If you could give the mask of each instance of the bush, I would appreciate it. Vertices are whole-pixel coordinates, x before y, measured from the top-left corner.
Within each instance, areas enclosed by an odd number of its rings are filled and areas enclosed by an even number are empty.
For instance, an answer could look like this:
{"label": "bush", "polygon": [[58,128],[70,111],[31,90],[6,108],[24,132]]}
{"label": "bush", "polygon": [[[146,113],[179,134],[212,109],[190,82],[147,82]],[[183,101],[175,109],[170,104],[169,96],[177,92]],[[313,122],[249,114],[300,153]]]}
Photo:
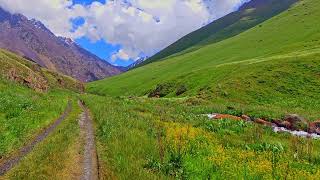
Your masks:
{"label": "bush", "polygon": [[182,85],[178,87],[176,93],[177,96],[184,94],[187,90],[187,87],[184,85]]}
{"label": "bush", "polygon": [[149,97],[164,97],[168,95],[169,94],[174,91],[175,88],[173,83],[166,83],[162,84],[158,84],[155,90],[151,91],[148,96]]}

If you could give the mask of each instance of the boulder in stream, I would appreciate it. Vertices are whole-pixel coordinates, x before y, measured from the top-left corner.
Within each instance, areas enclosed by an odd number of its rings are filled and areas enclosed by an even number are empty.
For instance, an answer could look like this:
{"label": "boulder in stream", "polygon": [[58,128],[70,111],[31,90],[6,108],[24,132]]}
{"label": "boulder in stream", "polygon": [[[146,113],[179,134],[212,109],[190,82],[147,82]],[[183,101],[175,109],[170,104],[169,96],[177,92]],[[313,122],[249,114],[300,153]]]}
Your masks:
{"label": "boulder in stream", "polygon": [[291,125],[291,130],[295,130],[306,131],[308,128],[308,124],[307,120],[300,116],[296,114],[289,114],[285,116],[284,121],[286,121],[290,123]]}
{"label": "boulder in stream", "polygon": [[312,121],[309,125],[308,132],[311,133],[315,133],[319,135],[320,135],[320,120],[317,121],[313,122]]}

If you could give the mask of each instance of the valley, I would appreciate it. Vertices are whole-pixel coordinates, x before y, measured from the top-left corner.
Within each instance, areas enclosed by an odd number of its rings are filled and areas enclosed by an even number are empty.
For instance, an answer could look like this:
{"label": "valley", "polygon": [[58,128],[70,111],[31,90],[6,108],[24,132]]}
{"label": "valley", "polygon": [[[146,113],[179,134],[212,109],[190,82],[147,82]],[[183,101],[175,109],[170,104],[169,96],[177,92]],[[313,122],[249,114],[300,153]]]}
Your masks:
{"label": "valley", "polygon": [[[0,49],[0,179],[180,179],[318,179],[320,175],[320,38],[320,5],[317,0],[287,0],[281,1],[267,0],[252,0],[242,6],[236,11],[184,37],[154,56],[138,63],[123,74],[121,69],[102,62],[97,58],[85,53],[81,57],[82,66],[76,63],[75,74],[70,73],[67,69],[74,65],[72,61],[61,71],[39,63],[41,59],[34,60],[14,51]],[[93,57],[92,61],[87,68],[84,56]],[[92,69],[98,68],[100,72],[90,73]],[[67,50],[69,47],[62,50],[68,53],[75,50]]]}

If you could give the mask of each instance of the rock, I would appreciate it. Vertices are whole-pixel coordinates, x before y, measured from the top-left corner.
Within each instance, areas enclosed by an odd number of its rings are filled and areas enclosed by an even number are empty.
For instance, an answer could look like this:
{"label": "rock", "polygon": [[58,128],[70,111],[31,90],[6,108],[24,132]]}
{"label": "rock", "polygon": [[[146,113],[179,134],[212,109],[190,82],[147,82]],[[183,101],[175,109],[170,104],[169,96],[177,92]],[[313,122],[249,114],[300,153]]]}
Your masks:
{"label": "rock", "polygon": [[63,80],[59,78],[58,80],[57,80],[59,85],[64,86],[64,84],[65,84]]}
{"label": "rock", "polygon": [[306,122],[306,120],[302,117],[296,114],[288,114],[290,115],[286,115],[284,120],[289,122],[293,124],[301,122]]}
{"label": "rock", "polygon": [[280,127],[283,127],[287,129],[292,130],[293,128],[292,124],[291,123],[287,121],[283,121],[280,125]]}
{"label": "rock", "polygon": [[283,127],[280,125],[284,122],[283,121],[278,119],[274,119],[273,121],[272,119],[272,123],[273,123],[279,127]]}
{"label": "rock", "polygon": [[259,118],[255,120],[255,123],[260,124],[266,126],[270,126],[270,127],[274,125],[270,122],[262,119],[260,119]]}
{"label": "rock", "polygon": [[[1,31],[0,36],[0,48],[9,50],[26,58],[31,62],[35,62],[41,66],[73,77],[84,82],[92,81],[116,75],[124,71],[122,68],[114,66],[79,46],[70,39],[56,36],[39,21],[31,20],[22,15],[12,14],[0,8],[0,27]],[[32,69],[34,67],[28,67]],[[33,71],[37,71],[35,68]]]}
{"label": "rock", "polygon": [[311,133],[315,133],[320,135],[320,120],[317,121],[309,123],[309,125],[308,132]]}
{"label": "rock", "polygon": [[241,118],[236,116],[225,114],[214,114],[216,115],[212,118],[215,119],[226,119],[237,120],[235,121],[243,120]]}
{"label": "rock", "polygon": [[307,129],[308,124],[306,120],[302,117],[298,116],[300,115],[294,114],[288,114],[290,115],[286,115],[284,120],[287,121],[291,124],[293,130],[299,130],[306,131]]}
{"label": "rock", "polygon": [[242,115],[241,118],[242,119],[246,121],[252,121],[252,120],[249,116],[245,115]]}
{"label": "rock", "polygon": [[273,122],[276,126],[281,127],[283,127],[289,130],[292,130],[292,124],[290,122],[286,121],[284,121],[276,119],[277,120],[272,120],[272,124]]}
{"label": "rock", "polygon": [[316,126],[318,128],[320,128],[320,120],[318,120],[311,123]]}

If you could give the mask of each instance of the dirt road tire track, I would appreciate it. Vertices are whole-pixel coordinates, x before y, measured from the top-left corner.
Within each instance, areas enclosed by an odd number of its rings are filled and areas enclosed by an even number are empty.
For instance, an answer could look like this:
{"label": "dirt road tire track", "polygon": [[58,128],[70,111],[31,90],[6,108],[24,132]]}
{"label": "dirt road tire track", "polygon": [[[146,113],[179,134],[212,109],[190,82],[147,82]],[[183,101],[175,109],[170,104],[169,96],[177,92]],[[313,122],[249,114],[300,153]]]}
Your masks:
{"label": "dirt road tire track", "polygon": [[72,103],[69,101],[67,106],[65,110],[61,116],[52,124],[46,129],[41,133],[37,135],[35,139],[25,146],[20,149],[17,154],[16,154],[0,163],[0,176],[2,176],[4,175],[13,168],[17,165],[18,165],[21,160],[33,150],[36,145],[44,140],[51,132],[55,130],[58,125],[61,124],[62,121],[66,119],[67,115],[68,116],[72,109]]}
{"label": "dirt road tire track", "polygon": [[79,104],[83,111],[83,113],[81,114],[79,123],[81,131],[82,138],[84,142],[84,149],[83,166],[83,170],[81,180],[95,180],[99,179],[98,166],[98,159],[96,149],[95,141],[95,137],[93,123],[92,119],[91,119],[89,111],[85,106],[83,102],[79,101]]}

